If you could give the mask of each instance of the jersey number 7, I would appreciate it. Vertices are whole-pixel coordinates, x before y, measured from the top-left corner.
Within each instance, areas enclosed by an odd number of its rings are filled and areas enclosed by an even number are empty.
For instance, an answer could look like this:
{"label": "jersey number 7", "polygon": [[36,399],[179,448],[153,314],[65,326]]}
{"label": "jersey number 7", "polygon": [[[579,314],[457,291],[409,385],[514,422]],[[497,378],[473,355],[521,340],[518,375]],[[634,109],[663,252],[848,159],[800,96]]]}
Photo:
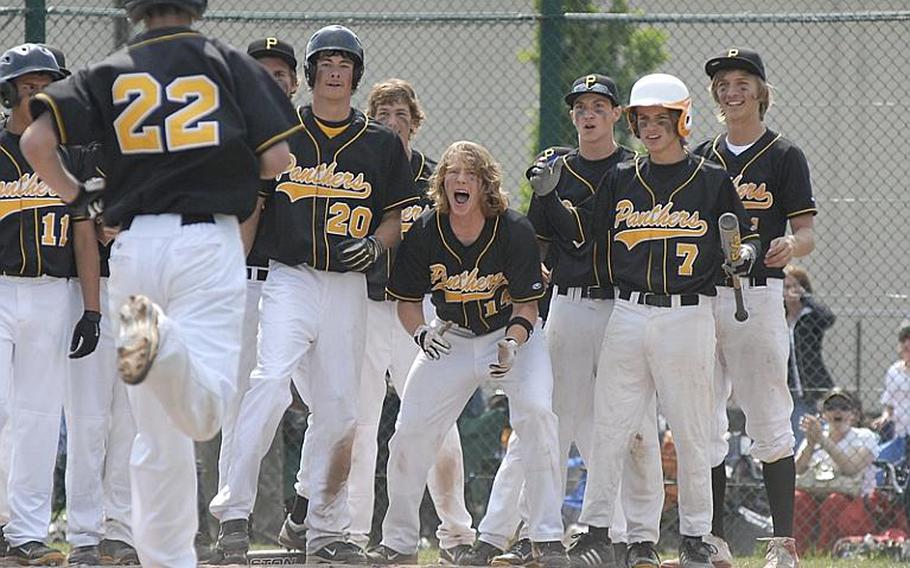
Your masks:
{"label": "jersey number 7", "polygon": [[[200,120],[219,109],[220,103],[219,86],[203,74],[176,78],[163,88],[160,82],[148,73],[132,73],[119,76],[112,85],[112,97],[114,104],[129,103],[113,123],[116,135],[122,154],[163,153],[166,147],[168,152],[174,152],[219,145],[220,141],[220,126],[218,122]],[[188,104],[164,118],[163,135],[162,127],[157,125],[143,125],[150,115],[162,106],[162,90],[169,101]]]}

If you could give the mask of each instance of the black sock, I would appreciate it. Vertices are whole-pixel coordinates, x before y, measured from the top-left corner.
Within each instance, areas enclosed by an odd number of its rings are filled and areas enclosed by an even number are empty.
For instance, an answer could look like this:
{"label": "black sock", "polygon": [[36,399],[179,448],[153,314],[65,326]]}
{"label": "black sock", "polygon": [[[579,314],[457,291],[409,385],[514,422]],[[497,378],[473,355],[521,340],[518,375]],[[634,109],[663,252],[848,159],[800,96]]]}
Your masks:
{"label": "black sock", "polygon": [[609,540],[609,529],[604,527],[589,526],[588,532],[594,537],[598,540]]}
{"label": "black sock", "polygon": [[773,524],[773,536],[778,537],[793,537],[795,478],[795,463],[793,455],[771,463],[763,463],[763,479],[768,498]]}
{"label": "black sock", "polygon": [[305,522],[308,506],[308,499],[296,494],[290,516],[291,521],[299,525]]}
{"label": "black sock", "polygon": [[725,539],[725,520],[724,518],[725,512],[726,474],[725,465],[726,464],[722,463],[711,470],[712,484],[713,510],[711,534],[721,539]]}

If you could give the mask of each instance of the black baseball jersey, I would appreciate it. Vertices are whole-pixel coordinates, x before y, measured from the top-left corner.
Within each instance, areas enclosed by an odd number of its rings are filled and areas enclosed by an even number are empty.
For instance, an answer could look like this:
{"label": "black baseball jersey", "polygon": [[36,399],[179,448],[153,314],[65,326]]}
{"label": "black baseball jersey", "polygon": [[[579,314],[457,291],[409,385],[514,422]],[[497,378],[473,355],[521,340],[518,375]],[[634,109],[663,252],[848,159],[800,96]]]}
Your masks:
{"label": "black baseball jersey", "polygon": [[647,156],[640,156],[619,165],[607,174],[595,197],[574,208],[562,207],[553,194],[544,200],[554,227],[561,237],[580,242],[604,238],[602,232],[608,229],[611,246],[608,269],[616,286],[629,290],[667,294],[693,294],[716,295],[715,285],[723,260],[718,229],[718,219],[724,212],[734,212],[739,219],[743,241],[759,238],[751,229],[745,210],[728,175],[721,167],[703,158],[688,155],[683,161],[667,165],[653,164]]}
{"label": "black baseball jersey", "polygon": [[401,141],[391,130],[353,108],[345,130],[333,137],[328,137],[318,125],[311,109],[309,105],[297,109],[299,122],[289,140],[292,155],[290,167],[279,178],[263,218],[265,224],[263,250],[270,258],[291,266],[305,264],[320,270],[343,272],[348,270],[338,259],[337,245],[346,239],[367,237],[376,230],[386,212],[406,206],[417,200],[411,169]]}
{"label": "black baseball jersey", "polygon": [[[724,133],[696,147],[695,153],[717,162],[725,167],[731,177],[750,219],[752,229],[757,230],[761,238],[762,250],[766,252],[771,241],[786,234],[788,219],[805,214],[815,215],[817,211],[812,189],[808,164],[803,152],[780,134],[768,129],[752,146],[738,156],[729,151]],[[766,268],[762,257],[756,261],[751,274],[756,277],[784,278],[783,268]]]}
{"label": "black baseball jersey", "polygon": [[[427,195],[429,180],[435,169],[436,162],[417,151],[412,151],[410,163],[413,174],[415,191],[419,199],[415,202],[404,207],[401,211],[401,227],[402,237],[423,212],[432,207],[432,202]],[[397,248],[383,254],[370,268],[367,272],[368,297],[375,301],[382,301],[389,299],[386,293],[386,287]]]}
{"label": "black baseball jersey", "polygon": [[105,220],[114,225],[140,214],[231,214],[245,219],[254,207],[259,180],[258,154],[286,137],[294,123],[293,110],[286,96],[258,63],[244,53],[189,28],[177,27],[151,30],[137,36],[124,48],[66,80],[52,84],[30,104],[34,117],[48,110],[53,117],[61,143],[67,145],[102,141],[107,182],[105,193]]}
{"label": "black baseball jersey", "polygon": [[[72,245],[73,223],[86,221],[73,219],[66,205],[34,172],[22,155],[19,144],[21,137],[0,126],[0,274],[28,277],[44,276],[67,277],[75,275],[75,262]],[[94,149],[81,147],[60,149],[64,164],[80,181],[95,176]]]}
{"label": "black baseball jersey", "polygon": [[[534,196],[531,201],[527,215],[534,227],[538,238],[551,243],[547,256],[548,264],[552,272],[551,283],[563,288],[585,286],[612,286],[607,268],[607,259],[609,247],[605,231],[601,233],[605,238],[601,241],[588,240],[580,244],[557,238],[539,199]],[[577,149],[560,158],[565,160],[561,176],[555,191],[560,198],[570,205],[577,206],[584,201],[593,197],[600,182],[607,172],[621,162],[634,157],[634,152],[620,146],[612,155],[600,160],[588,160],[582,157]],[[606,221],[594,219],[594,223]]]}
{"label": "black baseball jersey", "polygon": [[486,220],[484,227],[475,242],[465,247],[458,239],[450,226],[448,217],[434,209],[423,214],[411,227],[399,248],[388,286],[389,294],[399,300],[418,302],[429,292],[439,317],[469,329],[479,336],[506,327],[512,315],[512,302],[535,301],[544,295],[545,289],[540,270],[540,259],[533,228],[527,218],[512,210]]}

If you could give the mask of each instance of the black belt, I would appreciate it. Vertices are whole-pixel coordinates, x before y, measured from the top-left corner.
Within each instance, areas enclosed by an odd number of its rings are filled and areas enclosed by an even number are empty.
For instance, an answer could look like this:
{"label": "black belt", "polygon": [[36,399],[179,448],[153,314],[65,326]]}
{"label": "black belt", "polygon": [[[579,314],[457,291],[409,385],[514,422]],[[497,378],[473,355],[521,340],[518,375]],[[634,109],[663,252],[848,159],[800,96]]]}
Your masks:
{"label": "black belt", "polygon": [[614,292],[612,287],[606,288],[594,286],[582,287],[562,287],[557,285],[557,294],[563,296],[576,296],[576,294],[581,298],[586,298],[600,300],[614,298]]}
{"label": "black belt", "polygon": [[263,282],[267,279],[268,272],[268,268],[262,267],[250,266],[246,266],[247,279],[256,281]]}
{"label": "black belt", "polygon": [[[181,214],[181,224],[182,226],[205,223],[206,224],[212,224],[215,222],[213,214]],[[125,230],[129,229],[135,217],[128,217],[121,222],[120,225],[121,230]]]}
{"label": "black belt", "polygon": [[[626,289],[620,289],[618,297],[623,300],[631,301],[633,296],[637,296],[636,302],[643,305],[647,305],[655,307],[673,307],[673,301],[674,295],[670,295],[645,292],[638,292]],[[684,294],[674,296],[679,298],[678,303],[679,306],[694,306],[699,304],[701,297],[697,294]]]}
{"label": "black belt", "polygon": [[[749,277],[749,287],[763,287],[767,286],[768,278],[766,277]],[[726,277],[720,285],[726,287],[733,287],[733,282],[731,277]]]}

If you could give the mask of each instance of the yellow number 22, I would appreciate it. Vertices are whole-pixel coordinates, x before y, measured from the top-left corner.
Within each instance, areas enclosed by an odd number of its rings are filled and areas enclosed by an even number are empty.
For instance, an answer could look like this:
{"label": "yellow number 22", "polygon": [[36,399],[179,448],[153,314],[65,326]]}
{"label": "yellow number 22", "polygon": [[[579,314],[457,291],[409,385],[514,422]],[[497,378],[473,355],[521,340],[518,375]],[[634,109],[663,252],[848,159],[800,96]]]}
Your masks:
{"label": "yellow number 22", "polygon": [[[170,82],[165,89],[154,77],[147,73],[132,73],[119,76],[114,82],[112,88],[112,99],[114,104],[129,103],[113,123],[122,154],[162,153],[166,150],[172,152],[219,145],[220,140],[220,126],[218,122],[200,120],[220,108],[220,96],[217,84],[204,75],[179,77]],[[143,125],[144,121],[162,105],[162,89],[169,102],[186,104],[185,106],[166,117],[164,121],[164,144],[162,140],[161,126]]]}

